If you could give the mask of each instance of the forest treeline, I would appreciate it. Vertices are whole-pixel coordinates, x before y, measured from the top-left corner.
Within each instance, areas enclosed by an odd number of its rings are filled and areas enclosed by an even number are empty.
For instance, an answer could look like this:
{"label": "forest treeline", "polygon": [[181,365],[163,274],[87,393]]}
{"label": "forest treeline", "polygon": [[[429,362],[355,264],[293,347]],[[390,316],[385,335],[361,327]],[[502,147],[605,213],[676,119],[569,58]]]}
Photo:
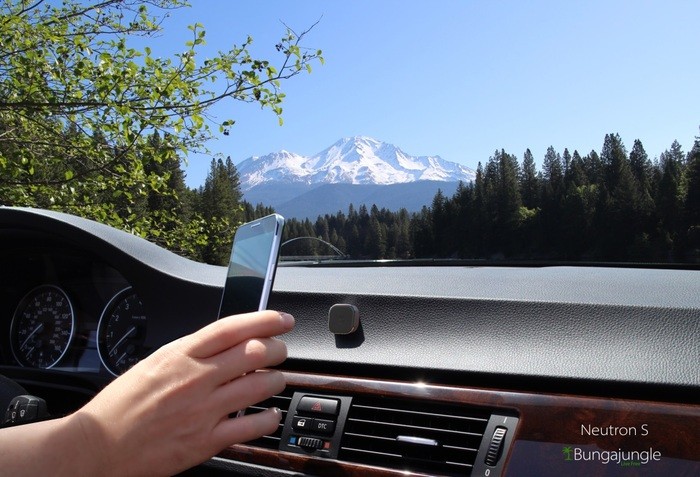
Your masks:
{"label": "forest treeline", "polygon": [[[582,155],[548,148],[539,169],[531,152],[526,150],[521,160],[501,149],[494,152],[485,164],[479,163],[474,182],[461,184],[452,197],[438,191],[431,203],[418,212],[349,205],[347,210],[310,219],[288,218],[283,240],[305,237],[288,243],[282,247],[283,256],[322,256],[339,255],[355,259],[393,259],[438,258],[589,261],[700,262],[700,137],[686,154],[677,141],[652,161],[639,140],[635,141],[629,153],[618,134],[607,134],[601,151]],[[171,152],[159,154],[168,145],[157,132],[148,138],[148,147],[133,160],[144,179],[115,188],[92,186],[90,192],[64,202],[54,187],[7,186],[0,177],[0,203],[8,205],[26,205],[74,213],[128,230],[186,257],[213,264],[226,264],[236,226],[274,211],[273,207],[244,201],[238,173],[230,157],[213,159],[203,186],[187,188],[181,158]],[[49,179],[65,175],[64,169],[54,167],[50,170],[35,169],[32,177]],[[66,160],[63,168],[81,173],[79,161]],[[108,148],[97,135],[92,141]]]}
{"label": "forest treeline", "polygon": [[[287,223],[288,237],[307,236],[317,237],[332,244],[350,257],[361,259],[453,258],[531,260],[674,262],[700,260],[700,138],[696,138],[692,150],[686,155],[677,141],[652,162],[640,141],[636,139],[629,153],[618,134],[607,134],[601,152],[592,151],[584,156],[566,149],[561,153],[549,146],[538,171],[531,150],[525,151],[522,161],[503,150],[496,150],[485,165],[479,164],[474,182],[460,185],[455,194],[448,198],[439,190],[431,204],[417,213],[351,206],[348,211],[302,221],[292,220]],[[331,253],[316,241],[294,241],[283,253],[297,255]]]}

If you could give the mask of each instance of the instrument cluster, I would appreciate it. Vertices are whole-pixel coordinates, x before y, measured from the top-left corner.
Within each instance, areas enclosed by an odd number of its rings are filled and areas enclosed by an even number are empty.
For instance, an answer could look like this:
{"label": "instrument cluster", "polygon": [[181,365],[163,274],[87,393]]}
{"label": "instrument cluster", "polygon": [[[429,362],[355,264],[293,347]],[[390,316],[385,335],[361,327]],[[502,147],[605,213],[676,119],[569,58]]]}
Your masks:
{"label": "instrument cluster", "polygon": [[116,269],[102,262],[66,249],[59,251],[30,247],[12,255],[0,253],[7,266],[0,274],[0,321],[6,332],[0,343],[3,364],[46,369],[108,373],[117,376],[127,370],[151,351],[145,344],[148,327],[148,317],[143,303],[138,293]]}

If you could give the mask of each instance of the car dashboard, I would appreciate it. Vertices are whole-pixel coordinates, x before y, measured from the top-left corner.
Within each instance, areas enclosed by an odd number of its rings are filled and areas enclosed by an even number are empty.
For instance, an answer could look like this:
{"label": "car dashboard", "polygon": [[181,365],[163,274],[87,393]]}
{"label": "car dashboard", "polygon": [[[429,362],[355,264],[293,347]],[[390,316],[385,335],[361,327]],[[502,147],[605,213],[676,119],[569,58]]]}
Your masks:
{"label": "car dashboard", "polygon": [[[415,475],[529,476],[560,475],[700,475],[700,270],[561,266],[541,267],[452,266],[442,262],[426,265],[375,262],[279,266],[269,307],[294,314],[297,325],[285,338],[290,356],[280,367],[289,383],[283,393],[244,411],[251,413],[276,405],[286,415],[277,432],[249,443],[233,445],[185,475],[355,475],[384,476]],[[46,400],[52,416],[73,412],[135,361],[173,339],[197,330],[216,318],[226,273],[225,268],[192,262],[127,233],[74,216],[42,210],[0,207],[0,372]],[[359,328],[348,335],[329,331],[329,309],[336,304],[353,305],[359,312]]]}

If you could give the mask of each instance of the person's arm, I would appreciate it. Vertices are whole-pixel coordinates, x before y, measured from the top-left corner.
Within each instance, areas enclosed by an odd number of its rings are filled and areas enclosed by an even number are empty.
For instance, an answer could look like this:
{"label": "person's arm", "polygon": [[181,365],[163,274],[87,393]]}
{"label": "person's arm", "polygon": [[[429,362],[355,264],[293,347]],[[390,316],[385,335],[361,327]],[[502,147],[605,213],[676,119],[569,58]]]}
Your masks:
{"label": "person's arm", "polygon": [[273,337],[289,331],[295,323],[290,314],[264,311],[220,319],[195,333],[165,345],[114,381],[77,412],[67,417],[0,430],[0,470],[8,475],[171,475],[205,461],[227,446],[273,432],[281,419],[281,412],[276,409],[232,419],[228,415],[282,391],[285,385],[283,374],[277,371],[253,371],[281,363],[286,357],[286,345]]}

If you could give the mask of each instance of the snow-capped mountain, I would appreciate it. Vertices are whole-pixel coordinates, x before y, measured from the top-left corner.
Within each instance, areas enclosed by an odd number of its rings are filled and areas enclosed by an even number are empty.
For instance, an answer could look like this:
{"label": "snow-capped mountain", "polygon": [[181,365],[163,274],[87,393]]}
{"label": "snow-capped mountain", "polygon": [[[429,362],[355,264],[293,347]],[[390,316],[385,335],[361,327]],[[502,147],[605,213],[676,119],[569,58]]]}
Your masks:
{"label": "snow-capped mountain", "polygon": [[476,177],[474,171],[462,165],[444,160],[438,156],[425,156],[417,157],[409,155],[396,146],[368,137],[356,136],[342,139],[319,153],[310,157],[306,157],[286,151],[246,159],[237,166],[243,192],[263,184],[278,183],[313,185],[330,184],[366,184],[385,185],[419,181],[470,182]]}

